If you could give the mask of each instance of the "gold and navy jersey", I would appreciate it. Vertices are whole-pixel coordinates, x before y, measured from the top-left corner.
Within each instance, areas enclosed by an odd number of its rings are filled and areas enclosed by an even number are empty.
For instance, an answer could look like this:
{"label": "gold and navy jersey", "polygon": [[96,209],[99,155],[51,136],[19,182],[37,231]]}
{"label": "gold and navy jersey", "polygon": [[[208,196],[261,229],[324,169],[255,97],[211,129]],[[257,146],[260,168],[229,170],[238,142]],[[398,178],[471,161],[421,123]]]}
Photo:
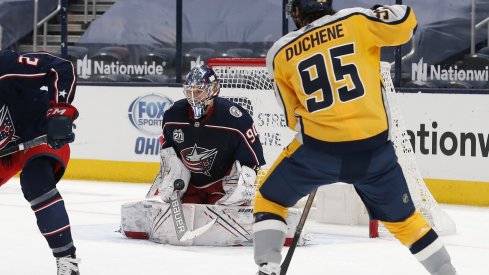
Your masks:
{"label": "gold and navy jersey", "polygon": [[298,30],[289,33],[276,42],[268,52],[266,60],[269,73],[273,77],[277,99],[283,108],[286,115],[288,127],[300,133],[299,139],[305,144],[316,144],[328,150],[337,150],[342,151],[348,148],[352,150],[373,148],[388,140],[388,121],[381,90],[380,51],[382,47],[401,45],[409,41],[417,25],[415,15],[409,7],[402,5],[391,5],[372,10],[360,8],[344,9],[331,16],[325,16]]}

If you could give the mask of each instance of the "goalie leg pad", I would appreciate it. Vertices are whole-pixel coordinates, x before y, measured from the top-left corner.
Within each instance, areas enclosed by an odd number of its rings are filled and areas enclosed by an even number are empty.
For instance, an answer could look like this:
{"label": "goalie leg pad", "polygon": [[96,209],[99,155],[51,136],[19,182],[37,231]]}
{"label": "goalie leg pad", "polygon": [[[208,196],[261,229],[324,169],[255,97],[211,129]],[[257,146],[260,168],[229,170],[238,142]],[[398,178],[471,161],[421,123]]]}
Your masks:
{"label": "goalie leg pad", "polygon": [[[232,246],[248,246],[252,245],[253,239],[253,213],[252,207],[240,206],[228,206],[197,204],[182,204],[183,211],[187,224],[188,229],[193,230],[209,223],[212,219],[217,218],[217,222],[208,231],[192,240],[181,242],[176,238],[175,230],[168,204],[157,200],[144,200],[142,201],[134,202],[123,204],[121,210],[121,231],[128,237],[132,238],[147,239],[159,243],[183,246],[193,245],[196,246],[219,246],[223,247]],[[293,238],[302,211],[298,209],[290,209],[289,214],[286,219],[287,225],[287,239],[285,243]],[[303,245],[310,239],[304,228],[298,245]]]}

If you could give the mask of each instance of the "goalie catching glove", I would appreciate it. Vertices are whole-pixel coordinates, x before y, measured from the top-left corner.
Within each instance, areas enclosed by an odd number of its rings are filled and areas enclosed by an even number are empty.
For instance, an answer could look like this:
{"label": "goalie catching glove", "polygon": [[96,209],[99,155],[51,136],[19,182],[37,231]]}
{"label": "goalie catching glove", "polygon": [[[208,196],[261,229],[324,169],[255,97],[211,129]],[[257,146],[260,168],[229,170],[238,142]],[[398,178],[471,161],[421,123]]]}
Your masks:
{"label": "goalie catching glove", "polygon": [[47,114],[47,142],[50,147],[54,149],[58,149],[65,145],[74,141],[75,135],[72,130],[73,126],[73,122],[78,116],[78,111],[75,107],[68,103],[62,102],[58,103],[52,104],[51,108],[48,109]]}
{"label": "goalie catching glove", "polygon": [[155,180],[158,185],[158,189],[159,195],[163,202],[170,202],[170,198],[174,191],[174,184],[175,180],[179,179],[183,180],[185,184],[184,188],[180,192],[181,195],[187,190],[190,179],[190,172],[184,165],[181,161],[176,154],[175,150],[171,147],[160,150],[161,163],[160,170]]}
{"label": "goalie catching glove", "polygon": [[255,187],[256,173],[253,169],[246,166],[241,166],[239,161],[236,160],[231,170],[230,175],[223,177],[222,182],[223,188],[225,192],[224,196],[216,202],[216,204],[225,205],[250,205],[255,195],[256,188]]}

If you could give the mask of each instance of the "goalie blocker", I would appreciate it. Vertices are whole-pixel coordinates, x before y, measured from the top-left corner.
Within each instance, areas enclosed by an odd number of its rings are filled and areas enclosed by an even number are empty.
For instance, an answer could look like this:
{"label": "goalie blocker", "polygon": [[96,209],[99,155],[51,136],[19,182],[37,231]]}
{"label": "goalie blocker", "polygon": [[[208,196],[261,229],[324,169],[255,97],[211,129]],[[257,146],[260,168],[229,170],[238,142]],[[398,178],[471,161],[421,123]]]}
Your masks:
{"label": "goalie blocker", "polygon": [[[183,211],[187,224],[188,230],[193,230],[207,224],[217,218],[216,223],[207,231],[194,239],[183,242],[178,240],[171,215],[170,204],[151,199],[123,204],[121,210],[121,232],[130,238],[147,239],[158,243],[185,246],[247,246],[252,245],[253,237],[252,233],[253,213],[253,206],[231,206],[200,204],[182,204]],[[290,245],[302,211],[298,209],[291,208],[286,219],[288,229],[286,237],[285,245]],[[310,238],[309,234],[303,233],[299,241],[299,245],[305,244]]]}

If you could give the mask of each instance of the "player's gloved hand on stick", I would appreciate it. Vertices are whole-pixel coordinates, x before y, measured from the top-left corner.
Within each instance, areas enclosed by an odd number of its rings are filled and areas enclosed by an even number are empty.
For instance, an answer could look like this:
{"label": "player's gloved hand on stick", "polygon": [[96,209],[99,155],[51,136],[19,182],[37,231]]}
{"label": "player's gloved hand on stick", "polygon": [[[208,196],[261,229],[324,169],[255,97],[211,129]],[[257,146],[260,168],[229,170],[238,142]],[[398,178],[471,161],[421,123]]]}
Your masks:
{"label": "player's gloved hand on stick", "polygon": [[171,147],[160,150],[161,164],[160,171],[155,181],[160,181],[158,188],[158,192],[161,199],[165,202],[170,202],[170,198],[174,191],[174,182],[179,179],[183,180],[185,185],[180,192],[180,196],[187,190],[190,179],[190,172],[185,166],[182,162],[177,156],[175,150]]}
{"label": "player's gloved hand on stick", "polygon": [[53,104],[51,108],[47,111],[47,137],[49,146],[54,149],[58,149],[67,144],[73,142],[75,138],[75,134],[73,132],[73,122],[78,116],[78,111],[75,107],[68,103],[61,103]]}
{"label": "player's gloved hand on stick", "polygon": [[216,204],[227,205],[250,205],[254,197],[256,189],[255,184],[256,176],[256,172],[252,169],[246,166],[241,166],[240,162],[236,160],[228,176],[223,177],[222,181],[223,189],[226,193],[221,199],[216,202]]}

